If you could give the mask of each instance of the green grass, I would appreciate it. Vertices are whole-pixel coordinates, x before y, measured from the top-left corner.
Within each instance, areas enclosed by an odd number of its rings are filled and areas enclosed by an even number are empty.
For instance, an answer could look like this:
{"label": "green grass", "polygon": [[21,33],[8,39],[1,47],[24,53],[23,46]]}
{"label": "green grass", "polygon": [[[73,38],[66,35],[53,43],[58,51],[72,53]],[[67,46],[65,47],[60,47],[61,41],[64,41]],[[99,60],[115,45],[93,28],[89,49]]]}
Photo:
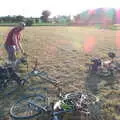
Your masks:
{"label": "green grass", "polygon": [[14,26],[18,24],[16,23],[0,23],[0,26],[4,26],[8,27],[9,26]]}
{"label": "green grass", "polygon": [[33,26],[67,26],[69,24],[67,23],[38,23],[36,24],[31,25]]}
{"label": "green grass", "polygon": [[[69,23],[33,23],[32,26],[68,26]],[[6,26],[6,27],[10,26],[14,26],[18,24],[19,23],[0,23],[0,26]]]}

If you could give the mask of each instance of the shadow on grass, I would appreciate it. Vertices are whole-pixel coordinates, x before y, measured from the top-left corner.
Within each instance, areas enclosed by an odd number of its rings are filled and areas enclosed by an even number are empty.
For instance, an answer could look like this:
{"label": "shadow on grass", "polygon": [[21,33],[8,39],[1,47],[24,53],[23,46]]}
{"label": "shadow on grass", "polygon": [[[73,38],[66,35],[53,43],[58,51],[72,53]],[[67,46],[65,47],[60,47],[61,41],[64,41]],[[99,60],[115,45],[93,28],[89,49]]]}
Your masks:
{"label": "shadow on grass", "polygon": [[114,89],[114,84],[115,86],[117,79],[116,81],[116,77],[112,76],[106,77],[101,77],[94,74],[88,74],[86,78],[85,86],[87,90],[88,90],[94,94],[99,94],[100,90],[100,89],[104,88],[109,89]]}
{"label": "shadow on grass", "polygon": [[98,85],[101,81],[101,79],[97,76],[93,74],[88,74],[86,78],[85,86],[87,90],[93,93],[93,94],[97,94],[99,90],[98,87]]}
{"label": "shadow on grass", "polygon": [[[104,120],[104,116],[102,115],[102,111],[104,111],[102,107],[103,105],[104,103],[105,105],[105,100],[107,100],[104,95],[106,95],[110,92],[108,91],[113,91],[115,88],[116,90],[115,86],[117,81],[117,77],[113,76],[105,77],[101,77],[94,74],[88,74],[86,78],[86,80],[85,85],[86,89],[95,95],[98,95],[96,96],[100,97],[100,103],[98,105],[94,105],[92,109],[91,107],[91,111],[90,109],[92,116],[92,120]],[[103,90],[105,91],[100,91]],[[103,98],[104,96],[104,100]],[[111,112],[110,114],[112,114]]]}

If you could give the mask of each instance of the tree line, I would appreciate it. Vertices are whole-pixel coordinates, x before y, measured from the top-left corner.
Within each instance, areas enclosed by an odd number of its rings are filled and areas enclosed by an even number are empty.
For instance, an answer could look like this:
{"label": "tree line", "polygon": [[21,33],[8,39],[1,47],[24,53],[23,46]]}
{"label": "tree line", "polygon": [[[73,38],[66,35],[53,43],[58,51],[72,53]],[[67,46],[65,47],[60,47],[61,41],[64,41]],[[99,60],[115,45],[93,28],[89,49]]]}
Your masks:
{"label": "tree line", "polygon": [[7,15],[9,16],[0,17],[0,24],[8,23],[12,24],[10,23],[17,23],[23,21],[25,22],[27,26],[32,26],[30,25],[35,24],[37,25],[43,23],[57,24],[72,25],[95,25],[99,24],[101,25],[103,24],[105,26],[109,26],[107,25],[113,24],[120,23],[120,21],[117,17],[120,12],[115,9],[112,8],[107,10],[103,8],[99,8],[97,9],[92,10],[88,10],[81,12],[81,13],[74,16],[72,20],[71,17],[72,16],[61,15],[55,16],[51,18],[51,16],[50,18],[51,12],[48,10],[44,10],[43,9],[42,14],[41,16],[36,18],[32,17],[28,17],[28,18],[21,15],[15,16],[11,16]]}
{"label": "tree line", "polygon": [[9,16],[11,15],[0,17],[0,24],[9,23],[17,23],[23,21],[25,22],[27,26],[31,26],[32,24],[47,23],[67,23],[71,21],[71,20],[70,16],[62,16],[64,15],[60,16],[61,15],[57,16],[53,17],[54,18],[49,18],[51,14],[52,13],[48,10],[44,10],[43,12],[42,10],[42,15],[41,16],[36,18],[32,17],[25,17],[21,15],[15,16]]}

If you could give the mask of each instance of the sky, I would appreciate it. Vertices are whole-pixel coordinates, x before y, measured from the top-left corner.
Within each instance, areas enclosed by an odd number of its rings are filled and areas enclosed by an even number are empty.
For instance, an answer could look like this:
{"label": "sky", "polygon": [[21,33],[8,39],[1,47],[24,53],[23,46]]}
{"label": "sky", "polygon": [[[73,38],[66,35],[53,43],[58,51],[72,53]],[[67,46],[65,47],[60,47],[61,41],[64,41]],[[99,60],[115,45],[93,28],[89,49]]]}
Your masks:
{"label": "sky", "polygon": [[26,17],[40,17],[43,10],[47,10],[51,11],[51,16],[62,15],[70,15],[72,16],[78,14],[83,11],[87,9],[103,8],[120,8],[120,0],[1,0],[0,3],[0,16],[15,15],[22,15]]}

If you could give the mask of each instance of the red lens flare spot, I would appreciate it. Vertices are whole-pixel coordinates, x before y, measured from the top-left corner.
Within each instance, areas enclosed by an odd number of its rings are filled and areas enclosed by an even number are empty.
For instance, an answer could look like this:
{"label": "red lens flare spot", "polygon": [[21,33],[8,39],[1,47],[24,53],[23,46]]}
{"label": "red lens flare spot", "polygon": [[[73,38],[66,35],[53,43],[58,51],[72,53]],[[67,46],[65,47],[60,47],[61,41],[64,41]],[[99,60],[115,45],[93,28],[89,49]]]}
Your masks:
{"label": "red lens flare spot", "polygon": [[119,24],[120,22],[120,10],[119,8],[116,12],[116,23]]}
{"label": "red lens flare spot", "polygon": [[84,46],[84,51],[87,53],[91,52],[95,47],[96,43],[96,41],[95,37],[92,36],[90,37],[86,40],[85,39]]}
{"label": "red lens flare spot", "polygon": [[119,30],[116,34],[116,46],[119,50],[120,48],[120,32]]}
{"label": "red lens flare spot", "polygon": [[94,15],[96,13],[95,10],[91,9],[92,10],[88,10],[88,14],[90,15]]}

